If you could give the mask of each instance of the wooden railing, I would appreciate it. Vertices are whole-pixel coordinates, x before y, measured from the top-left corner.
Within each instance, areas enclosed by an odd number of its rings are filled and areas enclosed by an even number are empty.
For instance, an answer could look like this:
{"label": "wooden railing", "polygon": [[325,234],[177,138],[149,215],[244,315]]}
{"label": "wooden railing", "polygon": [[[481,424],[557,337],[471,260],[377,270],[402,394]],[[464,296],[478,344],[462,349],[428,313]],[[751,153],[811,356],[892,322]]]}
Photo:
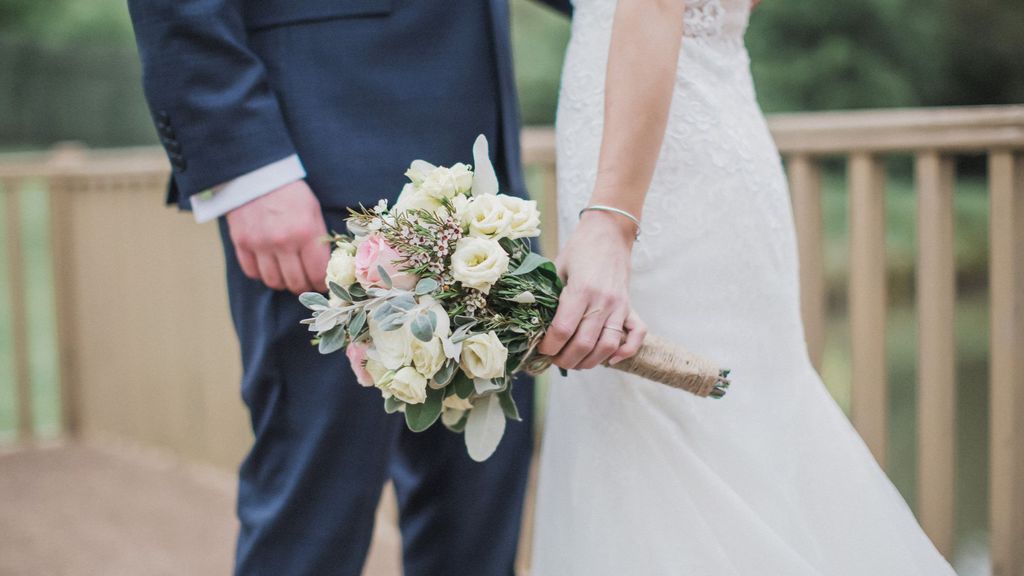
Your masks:
{"label": "wooden railing", "polygon": [[[953,551],[956,414],[954,315],[956,291],[953,243],[954,157],[963,154],[987,154],[990,204],[991,379],[989,505],[992,566],[998,576],[1024,575],[1024,107],[875,111],[787,115],[770,118],[770,126],[786,162],[798,235],[803,315],[811,360],[820,367],[824,346],[826,310],[822,205],[822,159],[838,157],[847,160],[850,253],[848,294],[852,342],[852,420],[880,463],[885,467],[889,421],[885,339],[887,296],[885,229],[886,157],[892,154],[913,154],[918,205],[917,315],[918,319],[918,515],[931,538],[947,557]],[[220,251],[214,228],[169,215],[160,205],[168,167],[160,150],[87,151],[67,147],[50,153],[0,158],[0,183],[6,216],[20,429],[25,438],[31,434],[31,414],[18,209],[19,192],[27,183],[43,181],[49,190],[64,427],[68,434],[126,437],[174,449],[183,455],[234,466],[249,440],[237,390],[237,349],[227,316]],[[556,210],[554,137],[549,129],[524,130],[524,163],[541,171],[545,229],[554,230]],[[544,250],[555,251],[554,234],[549,232]]]}

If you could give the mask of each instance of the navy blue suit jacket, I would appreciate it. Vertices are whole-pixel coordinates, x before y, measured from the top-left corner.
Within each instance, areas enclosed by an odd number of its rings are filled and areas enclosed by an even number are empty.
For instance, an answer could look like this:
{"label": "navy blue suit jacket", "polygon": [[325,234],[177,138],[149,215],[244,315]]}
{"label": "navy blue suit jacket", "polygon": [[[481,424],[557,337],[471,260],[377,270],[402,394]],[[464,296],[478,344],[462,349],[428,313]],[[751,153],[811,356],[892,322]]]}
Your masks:
{"label": "navy blue suit jacket", "polygon": [[[507,192],[524,193],[519,157],[518,110],[511,59],[508,0],[476,0],[485,4],[490,22],[460,21],[460,12],[444,0],[128,0],[143,65],[145,95],[173,169],[168,200],[188,209],[191,196],[297,152],[307,169],[309,183],[325,208],[342,208],[398,195],[408,163],[417,157],[440,164],[471,160],[471,146],[476,133],[486,133],[491,140],[492,157]],[[545,0],[547,4],[569,13],[569,0]]]}

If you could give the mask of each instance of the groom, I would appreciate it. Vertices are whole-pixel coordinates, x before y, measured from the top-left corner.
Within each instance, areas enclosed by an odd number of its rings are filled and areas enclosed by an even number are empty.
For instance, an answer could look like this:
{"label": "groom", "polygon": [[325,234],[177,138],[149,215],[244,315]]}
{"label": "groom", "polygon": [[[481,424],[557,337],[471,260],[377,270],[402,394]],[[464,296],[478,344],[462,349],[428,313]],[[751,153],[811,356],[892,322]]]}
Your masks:
{"label": "groom", "polygon": [[[370,541],[374,512],[384,481],[393,479],[399,500],[406,576],[511,575],[531,447],[531,385],[520,382],[517,400],[525,421],[510,428],[496,454],[485,464],[472,463],[460,438],[438,426],[418,435],[406,431],[400,417],[385,415],[379,394],[359,387],[343,355],[319,356],[300,321],[306,315],[294,293],[324,289],[327,230],[343,231],[346,208],[398,195],[409,161],[420,158],[444,165],[468,159],[475,136],[483,132],[493,144],[492,159],[506,193],[524,194],[519,155],[517,104],[511,66],[508,0],[128,0],[144,71],[144,90],[173,169],[168,198],[203,221],[219,219],[225,254],[232,313],[241,346],[244,370],[242,396],[250,411],[255,441],[240,470],[236,575],[360,575]],[[547,0],[567,12],[568,0]]]}

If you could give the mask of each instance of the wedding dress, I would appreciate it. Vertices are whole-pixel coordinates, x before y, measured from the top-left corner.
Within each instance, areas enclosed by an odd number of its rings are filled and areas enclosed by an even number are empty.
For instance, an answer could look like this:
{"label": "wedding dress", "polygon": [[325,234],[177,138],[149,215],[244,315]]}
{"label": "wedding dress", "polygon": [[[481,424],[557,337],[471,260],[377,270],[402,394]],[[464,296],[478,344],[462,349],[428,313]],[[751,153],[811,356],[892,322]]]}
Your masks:
{"label": "wedding dress", "polygon": [[[750,9],[749,0],[687,0],[685,31],[666,136],[643,213],[643,233],[634,249],[631,302],[653,332],[733,369],[731,389],[723,400],[703,399],[603,367],[552,379],[542,454],[534,545],[534,576],[665,576],[942,576],[954,573],[920,528],[911,511],[823,385],[809,361],[800,318],[796,242],[786,182],[777,152],[756,101],[743,37]],[[557,156],[561,238],[564,243],[593,188],[602,131],[605,74],[615,0],[576,0],[557,117]]]}

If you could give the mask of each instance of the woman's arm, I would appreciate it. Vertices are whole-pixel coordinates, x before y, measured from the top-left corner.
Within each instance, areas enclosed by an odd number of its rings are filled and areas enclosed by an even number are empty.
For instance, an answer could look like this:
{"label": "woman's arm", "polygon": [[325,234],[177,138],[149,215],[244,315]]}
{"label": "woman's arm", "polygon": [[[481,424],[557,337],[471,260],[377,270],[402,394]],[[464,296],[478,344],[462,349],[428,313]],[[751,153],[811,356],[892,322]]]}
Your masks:
{"label": "woman's arm", "polygon": [[[640,217],[646,193],[651,182],[664,135],[674,85],[683,29],[684,0],[620,0],[615,11],[606,79],[604,124],[597,177],[589,205],[612,206]],[[631,308],[628,295],[630,255],[636,231],[633,221],[612,212],[586,211],[558,259],[559,269],[567,281],[555,319],[539,349],[542,353],[553,356],[556,364],[564,368],[588,369],[606,361],[613,364],[636,353],[647,329]]]}

